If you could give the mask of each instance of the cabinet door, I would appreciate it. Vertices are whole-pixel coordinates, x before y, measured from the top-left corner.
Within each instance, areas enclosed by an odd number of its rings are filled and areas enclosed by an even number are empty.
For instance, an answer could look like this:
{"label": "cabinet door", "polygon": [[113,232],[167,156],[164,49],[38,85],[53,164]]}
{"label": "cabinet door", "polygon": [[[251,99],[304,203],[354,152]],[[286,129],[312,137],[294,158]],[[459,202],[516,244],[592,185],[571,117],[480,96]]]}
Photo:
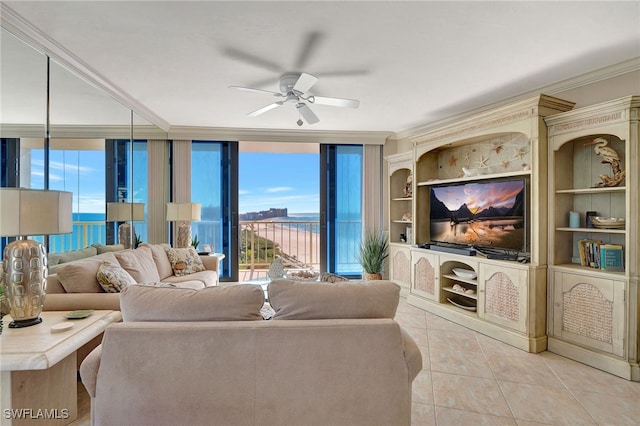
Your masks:
{"label": "cabinet door", "polygon": [[411,256],[412,263],[411,266],[411,293],[431,300],[438,301],[439,297],[439,260],[437,255],[412,251]]}
{"label": "cabinet door", "polygon": [[390,249],[390,279],[408,290],[411,285],[411,253],[409,247],[399,247],[391,244]]}
{"label": "cabinet door", "polygon": [[552,285],[554,318],[553,329],[554,336],[563,340],[587,347],[607,352],[619,356],[624,356],[624,282],[607,279],[555,271]]}
{"label": "cabinet door", "polygon": [[527,320],[528,270],[519,268],[512,268],[501,265],[480,264],[480,272],[478,306],[478,313],[479,317],[491,322],[522,332],[526,332]]}

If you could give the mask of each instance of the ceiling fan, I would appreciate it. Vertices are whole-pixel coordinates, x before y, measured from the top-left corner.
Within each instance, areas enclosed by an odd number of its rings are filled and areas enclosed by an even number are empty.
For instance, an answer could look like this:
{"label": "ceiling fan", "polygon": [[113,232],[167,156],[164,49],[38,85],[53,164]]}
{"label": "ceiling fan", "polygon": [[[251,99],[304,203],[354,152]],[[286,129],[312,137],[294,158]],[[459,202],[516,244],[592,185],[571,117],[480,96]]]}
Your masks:
{"label": "ceiling fan", "polygon": [[307,93],[318,80],[318,78],[310,74],[302,72],[303,73],[285,73],[280,78],[280,92],[266,90],[240,86],[229,86],[232,88],[252,92],[265,93],[283,99],[279,100],[247,114],[249,117],[254,117],[281,106],[287,103],[295,104],[300,116],[297,122],[299,126],[303,125],[302,117],[309,124],[319,123],[319,119],[309,106],[309,104],[313,104],[352,108],[358,108],[359,104],[358,100],[331,97],[316,96]]}

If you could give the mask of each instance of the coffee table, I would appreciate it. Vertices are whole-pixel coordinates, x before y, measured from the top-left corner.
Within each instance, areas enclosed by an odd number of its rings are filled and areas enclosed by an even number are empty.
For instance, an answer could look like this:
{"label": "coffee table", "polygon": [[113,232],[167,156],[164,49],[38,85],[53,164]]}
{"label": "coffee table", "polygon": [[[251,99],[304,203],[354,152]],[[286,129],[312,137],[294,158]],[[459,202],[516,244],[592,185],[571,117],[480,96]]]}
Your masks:
{"label": "coffee table", "polygon": [[[122,321],[121,313],[117,311],[97,310],[87,318],[71,320],[64,318],[68,311],[45,311],[41,313],[42,323],[31,327],[11,329],[7,326],[12,319],[8,315],[3,318],[4,327],[0,340],[0,366],[1,378],[0,401],[0,425],[26,425],[31,424],[64,425],[70,423],[77,418],[77,350],[100,334],[112,323]],[[74,326],[66,331],[53,333],[51,327],[65,322],[71,322]]]}

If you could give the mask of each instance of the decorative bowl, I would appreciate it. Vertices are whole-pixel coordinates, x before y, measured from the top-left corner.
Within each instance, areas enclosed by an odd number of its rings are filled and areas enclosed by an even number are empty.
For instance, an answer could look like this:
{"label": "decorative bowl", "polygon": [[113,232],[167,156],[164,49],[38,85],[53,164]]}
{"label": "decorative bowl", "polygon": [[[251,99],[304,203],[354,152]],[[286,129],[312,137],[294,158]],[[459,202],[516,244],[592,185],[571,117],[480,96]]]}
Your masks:
{"label": "decorative bowl", "polygon": [[605,217],[595,216],[591,218],[593,225],[597,228],[614,229],[625,228],[625,218]]}
{"label": "decorative bowl", "polygon": [[461,268],[453,268],[452,270],[455,275],[461,278],[465,279],[469,279],[471,280],[476,278],[477,277],[477,273],[475,271]]}

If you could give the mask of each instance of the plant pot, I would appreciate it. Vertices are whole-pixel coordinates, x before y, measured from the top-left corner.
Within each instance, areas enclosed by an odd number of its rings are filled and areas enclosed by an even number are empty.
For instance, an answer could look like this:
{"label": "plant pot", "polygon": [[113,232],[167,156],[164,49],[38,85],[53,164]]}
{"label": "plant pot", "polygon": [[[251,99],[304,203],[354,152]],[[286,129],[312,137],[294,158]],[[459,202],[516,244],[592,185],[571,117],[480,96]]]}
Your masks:
{"label": "plant pot", "polygon": [[365,272],[364,275],[364,280],[367,281],[378,280],[382,280],[382,275],[380,272],[376,273],[369,273]]}

